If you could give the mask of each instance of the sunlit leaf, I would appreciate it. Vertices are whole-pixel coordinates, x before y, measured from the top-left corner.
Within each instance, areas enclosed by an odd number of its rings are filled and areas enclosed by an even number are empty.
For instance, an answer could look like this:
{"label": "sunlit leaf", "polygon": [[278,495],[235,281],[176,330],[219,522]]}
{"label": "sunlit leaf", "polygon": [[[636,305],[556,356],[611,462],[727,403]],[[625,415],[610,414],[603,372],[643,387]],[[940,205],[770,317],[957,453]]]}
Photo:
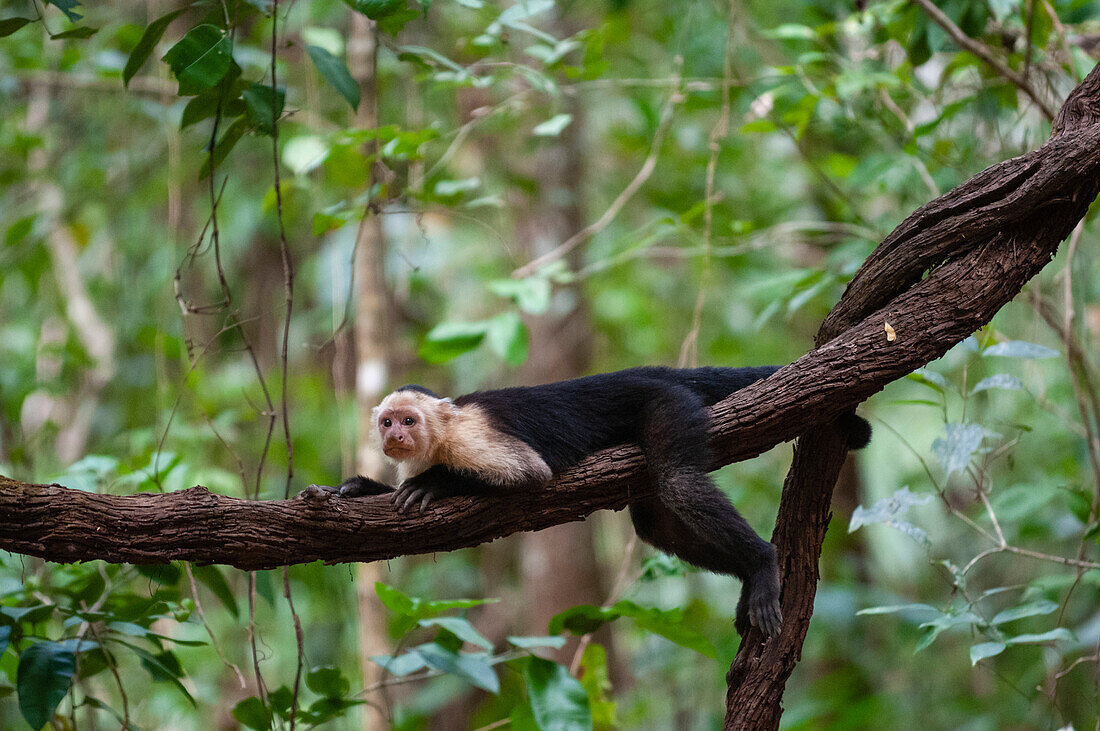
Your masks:
{"label": "sunlit leaf", "polygon": [[1022,390],[1024,386],[1022,381],[1018,377],[1003,373],[994,375],[984,378],[975,385],[971,392],[972,394],[991,389]]}
{"label": "sunlit leaf", "polygon": [[1030,602],[1003,610],[994,616],[989,624],[998,625],[1010,622],[1022,618],[1049,614],[1057,610],[1059,605],[1052,601],[1045,599],[1041,599],[1036,601]]}
{"label": "sunlit leaf", "polygon": [[505,639],[511,644],[522,649],[530,649],[540,647],[550,647],[558,650],[566,644],[566,637],[556,636],[509,636]]}
{"label": "sunlit leaf", "polygon": [[451,652],[437,643],[427,643],[414,649],[430,667],[462,678],[474,685],[492,693],[499,693],[500,688],[499,681],[491,665],[486,661],[485,656]]}
{"label": "sunlit leaf", "polygon": [[1039,359],[1056,357],[1060,355],[1058,351],[1036,344],[1024,341],[1007,341],[990,346],[981,352],[983,356],[999,356],[1029,359]]}
{"label": "sunlit leaf", "polygon": [[421,358],[430,363],[443,363],[478,347],[484,339],[489,329],[489,322],[447,322],[441,323],[428,332],[418,351]]}
{"label": "sunlit leaf", "polygon": [[1001,654],[1007,647],[1003,642],[986,642],[974,645],[970,649],[970,659],[972,666],[977,664],[981,660]]}
{"label": "sunlit leaf", "polygon": [[556,115],[550,119],[539,124],[533,128],[532,134],[536,136],[549,137],[554,137],[559,136],[572,121],[572,115],[563,113]]}
{"label": "sunlit leaf", "polygon": [[425,627],[439,627],[453,634],[461,640],[465,642],[479,646],[490,652],[493,648],[493,644],[476,630],[468,620],[460,617],[438,617],[419,620],[418,625]]}
{"label": "sunlit leaf", "polygon": [[529,350],[529,333],[527,327],[516,312],[505,312],[489,320],[486,335],[486,341],[492,351],[509,365],[518,366],[526,361]]}
{"label": "sunlit leaf", "polygon": [[969,464],[972,456],[979,448],[985,433],[981,425],[973,423],[950,423],[945,425],[944,436],[935,439],[931,449],[948,475],[964,470]]}

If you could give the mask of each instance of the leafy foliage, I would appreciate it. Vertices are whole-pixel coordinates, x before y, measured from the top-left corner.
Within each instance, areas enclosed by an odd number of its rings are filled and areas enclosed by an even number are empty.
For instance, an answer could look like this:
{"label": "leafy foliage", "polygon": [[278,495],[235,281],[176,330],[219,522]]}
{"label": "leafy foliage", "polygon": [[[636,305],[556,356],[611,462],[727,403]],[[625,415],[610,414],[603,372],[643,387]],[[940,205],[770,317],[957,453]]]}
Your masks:
{"label": "leafy foliage", "polygon": [[[330,482],[354,449],[346,354],[357,231],[365,215],[380,215],[386,239],[387,326],[393,327],[402,380],[432,383],[454,393],[520,381],[519,367],[548,348],[538,325],[579,308],[595,337],[554,330],[549,350],[593,352],[591,371],[678,360],[704,286],[697,350],[700,364],[785,363],[805,352],[822,317],[868,252],[913,209],[986,166],[1040,143],[1050,128],[1028,96],[912,3],[748,3],[735,14],[727,80],[725,5],[500,3],[483,0],[174,4],[147,18],[143,8],[16,0],[0,11],[0,211],[0,474],[101,492],[171,491],[195,484],[250,498],[282,497],[290,463],[297,483]],[[228,713],[248,729],[350,723],[396,681],[395,728],[423,728],[442,706],[464,702],[473,727],[510,721],[515,728],[717,727],[721,717],[724,666],[738,646],[730,623],[736,586],[653,555],[607,606],[574,606],[531,635],[519,632],[512,572],[466,551],[427,562],[393,562],[378,592],[392,645],[373,659],[387,680],[365,691],[357,655],[355,595],[346,567],[295,566],[286,577],[304,628],[303,672],[280,576],[203,567],[56,566],[0,555],[0,727],[41,726],[71,714],[148,728],[183,715],[207,726]],[[875,398],[867,409],[883,423],[859,464],[859,482],[840,486],[835,510],[855,531],[829,540],[800,682],[788,688],[784,724],[792,728],[901,727],[918,717],[929,727],[1095,726],[1094,630],[1098,520],[1094,340],[1097,335],[1095,225],[1089,217],[1070,256],[1059,258],[1023,301],[943,358]],[[1053,103],[1094,64],[1084,48],[1100,17],[1094,3],[937,2],[948,20]],[[753,525],[766,532],[790,454],[779,450],[717,476]],[[287,383],[294,459],[270,432],[266,394],[279,398],[281,315],[291,311]],[[367,100],[352,15],[377,24],[378,99]],[[616,576],[625,538],[614,528],[600,532],[604,574]],[[293,308],[284,300],[279,241],[284,232],[296,272]],[[575,659],[554,653],[596,630],[614,633],[612,646],[586,640]],[[576,248],[540,268],[516,270],[577,235]],[[376,101],[380,127],[365,130],[351,112]],[[272,13],[278,9],[277,83],[271,79]],[[730,134],[712,137],[728,89]],[[630,667],[635,683],[613,686],[611,667]],[[507,629],[485,619],[488,592]]]}

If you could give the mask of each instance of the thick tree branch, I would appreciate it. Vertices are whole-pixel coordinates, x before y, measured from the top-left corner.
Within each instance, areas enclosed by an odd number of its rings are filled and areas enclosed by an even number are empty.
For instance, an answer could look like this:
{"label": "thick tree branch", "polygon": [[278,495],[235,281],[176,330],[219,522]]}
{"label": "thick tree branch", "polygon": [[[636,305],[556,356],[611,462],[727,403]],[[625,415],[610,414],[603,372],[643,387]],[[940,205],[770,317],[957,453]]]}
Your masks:
{"label": "thick tree branch", "polygon": [[[991,318],[1050,258],[1058,244],[1082,216],[1100,186],[1100,127],[1091,123],[1100,104],[1095,70],[1070,98],[1055,124],[1055,136],[1039,150],[990,168],[908,217],[868,260],[822,328],[821,345],[775,375],[737,393],[713,409],[712,449],[715,467],[752,457],[848,410],[895,379],[932,360]],[[423,515],[396,516],[384,498],[345,501],[325,499],[251,502],[211,494],[200,487],[178,493],[111,496],[0,480],[0,548],[59,561],[100,559],[148,564],[180,559],[252,569],[313,561],[366,561],[470,546],[512,533],[582,519],[597,509],[622,509],[631,497],[649,490],[638,448],[627,446],[597,454],[542,489],[439,502]],[[885,338],[884,322],[889,322],[899,336],[893,343]]]}
{"label": "thick tree branch", "polygon": [[[1100,188],[1100,66],[1072,92],[1054,121],[1052,136],[1041,149],[994,166],[918,210],[905,221],[869,257],[823,325],[816,340],[824,344],[798,362],[833,354],[838,368],[848,368],[854,354],[869,354],[861,369],[852,370],[853,386],[849,394],[873,388],[884,369],[893,372],[904,362],[919,364],[939,355],[988,320],[1047,263],[1084,214]],[[847,448],[834,428],[814,428],[799,440],[785,486],[773,538],[783,567],[783,625],[780,635],[764,643],[755,629],[745,638],[728,674],[726,729],[778,729],[784,686],[800,657],[818,581],[818,560],[829,521],[831,494]],[[897,341],[886,341],[885,321],[897,332]]]}

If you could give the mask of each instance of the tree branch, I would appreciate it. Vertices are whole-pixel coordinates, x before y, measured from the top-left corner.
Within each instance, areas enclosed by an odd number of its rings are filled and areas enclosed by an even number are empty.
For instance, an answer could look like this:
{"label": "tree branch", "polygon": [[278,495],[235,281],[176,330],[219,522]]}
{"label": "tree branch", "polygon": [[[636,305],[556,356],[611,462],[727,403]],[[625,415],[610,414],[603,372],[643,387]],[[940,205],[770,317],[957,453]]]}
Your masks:
{"label": "tree branch", "polygon": [[[1052,136],[1040,149],[992,167],[918,210],[890,234],[860,269],[816,336],[821,345],[794,365],[831,356],[837,370],[848,369],[852,384],[845,397],[875,388],[885,370],[893,374],[936,357],[987,321],[1051,260],[1059,244],[1081,220],[1100,187],[1100,73],[1098,66],[1070,95],[1054,121]],[[744,639],[728,674],[726,729],[778,729],[784,686],[800,657],[818,581],[818,560],[828,524],[832,491],[847,448],[835,427],[812,429],[799,440],[784,489],[773,539],[778,549],[783,575],[783,625],[779,635],[765,643],[755,628]],[[887,321],[898,335],[894,342],[887,341],[884,329]],[[812,392],[816,385],[809,380],[798,385]],[[786,372],[799,373],[798,368],[785,368],[775,378]],[[806,408],[816,408],[811,397]]]}

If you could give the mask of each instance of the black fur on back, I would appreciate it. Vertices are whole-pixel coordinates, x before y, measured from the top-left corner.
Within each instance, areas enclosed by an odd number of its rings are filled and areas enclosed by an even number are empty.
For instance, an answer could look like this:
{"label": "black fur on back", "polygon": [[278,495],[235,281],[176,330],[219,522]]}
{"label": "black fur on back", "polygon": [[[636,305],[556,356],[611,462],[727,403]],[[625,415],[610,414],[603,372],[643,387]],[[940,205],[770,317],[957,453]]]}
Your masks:
{"label": "black fur on back", "polygon": [[[703,406],[710,406],[736,391],[775,372],[780,366],[768,366],[743,368],[713,367],[687,369],[647,366],[530,387],[519,387],[477,392],[454,399],[457,407],[475,403],[487,412],[496,428],[531,445],[554,472],[562,471],[595,451],[625,443],[639,441],[643,409],[649,402],[673,389],[686,388],[696,395]],[[681,400],[671,400],[665,420],[670,430],[691,419],[696,414],[674,413],[674,409],[690,410],[690,406]]]}

